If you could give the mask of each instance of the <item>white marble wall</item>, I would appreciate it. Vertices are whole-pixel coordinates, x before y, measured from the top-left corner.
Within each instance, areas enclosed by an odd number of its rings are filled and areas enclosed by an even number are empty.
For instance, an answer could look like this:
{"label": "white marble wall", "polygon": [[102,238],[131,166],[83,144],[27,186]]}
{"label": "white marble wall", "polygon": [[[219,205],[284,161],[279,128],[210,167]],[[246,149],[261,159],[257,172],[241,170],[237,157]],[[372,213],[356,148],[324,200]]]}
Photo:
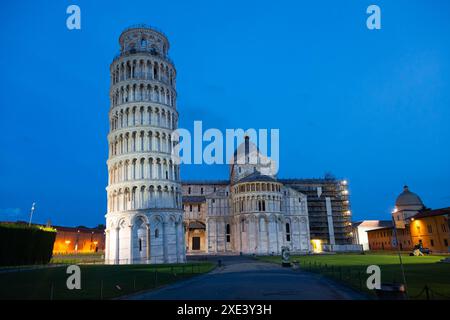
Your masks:
{"label": "white marble wall", "polygon": [[[206,243],[207,253],[215,254],[220,253],[236,253],[265,255],[266,254],[280,254],[282,246],[289,246],[293,253],[305,253],[311,251],[307,202],[306,195],[276,183],[280,188],[264,187],[267,191],[253,191],[234,193],[237,189],[228,187],[215,188],[215,193],[210,185],[183,185],[184,195],[205,195],[206,206],[205,220],[200,221],[206,224]],[[230,224],[230,242],[227,242],[226,224]],[[261,208],[258,202],[265,200],[265,205]],[[185,219],[190,216],[185,207]],[[225,190],[231,192],[226,196]],[[289,230],[285,225],[289,223]]]}
{"label": "white marble wall", "polygon": [[107,221],[108,225],[106,246],[109,248],[106,253],[106,263],[113,264],[148,263],[158,263],[185,262],[184,243],[184,232],[182,216],[178,213],[147,213],[138,212],[130,214],[113,216],[108,216]]}
{"label": "white marble wall", "polygon": [[[110,132],[108,136],[109,145],[107,198],[108,202],[106,218],[106,239],[105,258],[107,263],[121,264],[138,263],[165,263],[185,261],[184,229],[179,166],[175,164],[171,153],[175,142],[172,138],[173,130],[177,129],[178,115],[176,108],[175,69],[167,55],[168,41],[161,33],[151,29],[139,27],[125,30],[120,37],[122,55],[116,57],[111,65],[110,110],[109,114]],[[160,54],[157,58],[149,52],[154,49],[159,50]],[[158,46],[154,47],[155,39],[159,39]],[[140,39],[141,43],[137,43],[134,39]],[[128,51],[132,48],[137,50],[133,52]]]}

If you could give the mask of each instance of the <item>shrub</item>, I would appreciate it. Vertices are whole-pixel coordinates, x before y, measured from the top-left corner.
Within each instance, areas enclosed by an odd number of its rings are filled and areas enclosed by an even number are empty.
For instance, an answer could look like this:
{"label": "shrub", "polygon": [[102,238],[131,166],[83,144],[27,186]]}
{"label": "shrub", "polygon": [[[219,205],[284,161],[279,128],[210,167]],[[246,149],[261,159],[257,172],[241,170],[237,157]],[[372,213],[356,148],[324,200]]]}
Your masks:
{"label": "shrub", "polygon": [[53,245],[56,237],[56,230],[51,228],[38,226],[29,226],[25,224],[13,223],[0,223],[0,265],[7,266],[38,264],[47,264],[50,260],[52,256]]}

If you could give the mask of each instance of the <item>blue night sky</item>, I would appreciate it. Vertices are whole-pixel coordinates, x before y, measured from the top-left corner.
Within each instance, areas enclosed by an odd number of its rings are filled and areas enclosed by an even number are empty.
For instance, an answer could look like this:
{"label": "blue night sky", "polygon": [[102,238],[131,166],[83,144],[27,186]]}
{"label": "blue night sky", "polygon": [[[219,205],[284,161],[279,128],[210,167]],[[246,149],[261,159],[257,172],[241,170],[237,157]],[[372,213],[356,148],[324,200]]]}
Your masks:
{"label": "blue night sky", "polygon": [[[180,127],[192,129],[194,120],[203,120],[203,128],[280,128],[280,178],[302,178],[323,177],[325,171],[349,180],[353,219],[387,219],[404,184],[419,195],[428,207],[436,208],[450,205],[450,125],[450,1],[434,1],[273,1],[110,1],[38,1],[22,0],[2,3],[0,12],[2,48],[0,52],[2,97],[1,101],[0,220],[26,220],[32,201],[37,202],[34,221],[44,223],[49,219],[56,225],[79,225],[94,226],[103,222],[106,210],[108,109],[109,105],[109,64],[119,49],[118,38],[122,30],[132,24],[147,23],[164,31],[171,43],[170,54],[178,70],[177,84]],[[227,166],[184,165],[181,169],[182,179],[227,179]],[[382,30],[369,31],[366,27],[366,7],[374,2],[382,9]],[[81,7],[82,30],[69,31],[66,27],[66,7],[74,3]]]}

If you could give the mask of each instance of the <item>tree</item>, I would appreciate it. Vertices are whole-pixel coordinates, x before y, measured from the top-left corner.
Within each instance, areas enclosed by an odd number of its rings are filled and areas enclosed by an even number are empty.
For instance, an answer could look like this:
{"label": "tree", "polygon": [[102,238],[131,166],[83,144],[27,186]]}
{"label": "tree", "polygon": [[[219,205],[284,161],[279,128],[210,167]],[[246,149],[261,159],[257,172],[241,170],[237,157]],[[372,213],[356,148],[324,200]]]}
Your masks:
{"label": "tree", "polygon": [[105,229],[106,228],[104,224],[98,224],[96,228],[97,229]]}

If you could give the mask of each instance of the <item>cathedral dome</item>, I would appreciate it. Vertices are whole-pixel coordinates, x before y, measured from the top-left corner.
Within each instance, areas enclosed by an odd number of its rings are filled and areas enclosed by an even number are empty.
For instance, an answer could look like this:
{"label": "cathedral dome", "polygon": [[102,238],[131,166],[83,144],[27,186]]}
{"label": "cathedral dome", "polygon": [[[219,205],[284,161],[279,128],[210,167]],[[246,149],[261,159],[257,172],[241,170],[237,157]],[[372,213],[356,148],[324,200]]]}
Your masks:
{"label": "cathedral dome", "polygon": [[409,190],[408,186],[404,186],[404,189],[402,193],[397,197],[396,202],[396,207],[413,206],[423,206],[423,202],[422,201],[418,195],[410,191]]}
{"label": "cathedral dome", "polygon": [[274,178],[260,173],[260,172],[257,171],[237,181],[237,183],[252,182],[276,182],[278,181]]}

